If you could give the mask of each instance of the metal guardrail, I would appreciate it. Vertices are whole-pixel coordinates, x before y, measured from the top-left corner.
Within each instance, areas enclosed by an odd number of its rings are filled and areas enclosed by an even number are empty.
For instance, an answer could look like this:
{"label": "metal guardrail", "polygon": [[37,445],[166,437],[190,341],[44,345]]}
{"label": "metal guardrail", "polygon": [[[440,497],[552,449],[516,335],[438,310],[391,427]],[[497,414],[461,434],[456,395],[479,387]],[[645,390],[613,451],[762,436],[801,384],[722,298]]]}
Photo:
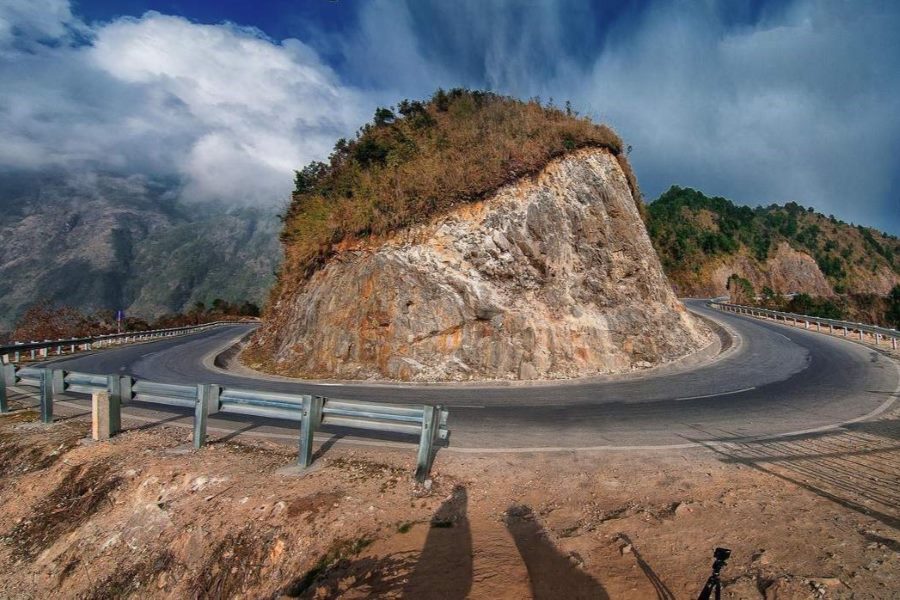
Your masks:
{"label": "metal guardrail", "polygon": [[0,363],[4,364],[21,362],[23,353],[27,353],[27,357],[33,360],[37,358],[48,358],[52,352],[54,355],[73,354],[79,351],[85,351],[100,347],[145,341],[153,339],[183,335],[199,332],[221,325],[239,323],[239,321],[218,321],[199,325],[153,330],[100,335],[89,337],[23,342],[17,342],[10,344],[0,345]]}
{"label": "metal guardrail", "polygon": [[53,400],[60,394],[68,392],[95,395],[104,393],[108,396],[109,430],[113,434],[120,430],[121,406],[135,402],[161,404],[194,410],[194,446],[201,449],[206,443],[207,418],[214,413],[245,415],[296,421],[300,423],[298,464],[305,468],[312,464],[313,435],[320,426],[340,427],[372,432],[394,433],[419,437],[416,479],[422,481],[428,476],[438,441],[449,439],[448,411],[440,406],[392,404],[270,392],[209,384],[183,385],[137,380],[129,376],[93,374],[47,368],[23,367],[11,364],[0,365],[0,413],[8,412],[7,391],[11,386],[39,387],[41,419],[45,424],[53,422]]}
{"label": "metal guardrail", "polygon": [[821,331],[823,325],[829,327],[829,333],[834,334],[835,330],[842,331],[844,337],[848,337],[850,332],[856,333],[860,341],[864,340],[866,333],[871,336],[875,344],[879,345],[882,339],[889,340],[893,349],[897,349],[900,338],[900,331],[893,329],[871,325],[811,316],[727,303],[713,299],[708,302],[709,306],[725,311],[776,320],[791,321],[796,325],[804,322],[806,330],[815,325],[817,331]]}

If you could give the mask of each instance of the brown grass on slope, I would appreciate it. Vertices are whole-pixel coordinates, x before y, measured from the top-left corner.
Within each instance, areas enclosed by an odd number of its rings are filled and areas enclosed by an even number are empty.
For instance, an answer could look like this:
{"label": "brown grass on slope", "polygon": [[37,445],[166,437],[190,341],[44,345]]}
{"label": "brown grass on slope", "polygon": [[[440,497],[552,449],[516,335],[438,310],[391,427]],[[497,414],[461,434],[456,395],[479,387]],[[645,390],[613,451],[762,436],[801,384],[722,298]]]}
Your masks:
{"label": "brown grass on slope", "polygon": [[328,164],[314,163],[297,172],[296,189],[286,215],[282,237],[286,255],[272,301],[308,277],[328,256],[335,242],[399,229],[446,211],[460,203],[481,199],[504,184],[540,170],[553,158],[582,147],[607,147],[617,158],[628,179],[637,203],[640,196],[634,176],[626,160],[621,139],[608,127],[578,116],[571,110],[542,105],[536,100],[525,102],[491,93],[464,90],[438,91],[427,103],[406,101],[397,104],[397,116],[389,109],[377,109],[374,122],[363,127],[354,141],[339,140]]}

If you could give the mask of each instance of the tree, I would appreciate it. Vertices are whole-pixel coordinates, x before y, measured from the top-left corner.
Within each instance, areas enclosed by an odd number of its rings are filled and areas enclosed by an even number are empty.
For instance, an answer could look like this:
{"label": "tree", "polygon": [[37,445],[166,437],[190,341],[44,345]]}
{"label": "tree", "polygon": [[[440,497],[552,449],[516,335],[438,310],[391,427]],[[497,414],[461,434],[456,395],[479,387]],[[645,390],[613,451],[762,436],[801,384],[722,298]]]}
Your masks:
{"label": "tree", "polygon": [[327,171],[327,166],[324,162],[313,161],[300,170],[295,171],[295,176],[294,180],[295,186],[295,193],[300,194],[308,193],[314,189],[320,179]]}
{"label": "tree", "polygon": [[55,339],[86,336],[90,334],[88,318],[78,310],[68,307],[55,307],[48,304],[37,304],[30,307],[19,320],[11,336],[14,341],[41,341],[49,339]]}
{"label": "tree", "polygon": [[888,308],[886,314],[887,321],[896,328],[900,328],[900,284],[896,284],[892,289],[888,296]]}
{"label": "tree", "polygon": [[755,299],[755,294],[754,289],[750,281],[736,274],[732,274],[728,279],[726,283],[726,289],[730,291],[730,295],[732,302],[739,304],[751,304]]}
{"label": "tree", "polygon": [[393,123],[396,117],[391,109],[382,107],[378,107],[375,112],[374,119],[374,124],[378,127],[387,125]]}

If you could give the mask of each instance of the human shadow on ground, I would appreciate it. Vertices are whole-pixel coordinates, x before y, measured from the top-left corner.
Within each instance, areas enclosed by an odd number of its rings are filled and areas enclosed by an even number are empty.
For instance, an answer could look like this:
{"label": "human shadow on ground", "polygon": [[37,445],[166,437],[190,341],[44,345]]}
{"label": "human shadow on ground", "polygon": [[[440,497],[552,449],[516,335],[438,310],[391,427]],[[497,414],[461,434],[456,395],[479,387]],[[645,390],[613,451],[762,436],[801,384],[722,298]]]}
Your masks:
{"label": "human shadow on ground", "polygon": [[468,496],[465,486],[456,486],[449,499],[445,500],[432,518],[424,547],[403,590],[403,598],[440,598],[446,600],[462,599],[467,597],[473,584],[473,555],[471,530],[467,514]]}
{"label": "human shadow on ground", "polygon": [[631,551],[641,569],[654,588],[658,600],[675,600],[675,596],[645,560],[632,541],[626,534],[621,533],[617,536],[623,541],[631,546]]}
{"label": "human shadow on ground", "polygon": [[547,533],[537,521],[531,508],[527,506],[518,505],[508,508],[505,523],[526,566],[530,581],[533,598],[539,600],[565,598],[569,600],[605,600],[610,598],[602,585],[575,565],[568,556],[561,553],[550,540]]}

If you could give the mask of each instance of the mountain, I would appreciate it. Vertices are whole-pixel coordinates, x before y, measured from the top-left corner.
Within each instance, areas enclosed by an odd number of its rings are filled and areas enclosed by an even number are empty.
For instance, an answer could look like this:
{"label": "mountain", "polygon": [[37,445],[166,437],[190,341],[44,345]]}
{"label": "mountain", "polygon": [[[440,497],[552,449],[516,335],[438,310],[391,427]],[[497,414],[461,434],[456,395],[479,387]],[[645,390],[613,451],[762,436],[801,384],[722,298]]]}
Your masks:
{"label": "mountain", "polygon": [[728,293],[729,279],[746,280],[756,295],[765,292],[785,294],[802,292],[814,296],[834,296],[840,294],[868,294],[885,295],[900,282],[900,239],[868,227],[855,226],[792,203],[753,208],[737,205],[722,197],[709,197],[696,190],[674,186],[647,206],[647,229],[671,283],[680,296],[720,296]]}
{"label": "mountain", "polygon": [[611,130],[557,109],[494,95],[459,90],[446,94],[440,91],[427,103],[401,103],[401,118],[382,108],[354,142],[340,141],[329,165],[314,164],[298,173],[297,188],[282,234],[287,258],[263,325],[243,357],[249,365],[287,374],[317,377],[414,380],[549,379],[631,371],[680,358],[710,343],[710,331],[678,302],[670,288],[644,228],[635,183],[621,151],[621,142]]}
{"label": "mountain", "polygon": [[126,177],[93,173],[84,175],[4,174],[0,182],[0,330],[9,329],[27,307],[37,301],[70,306],[88,312],[104,309],[124,309],[128,315],[150,318],[187,308],[199,301],[208,303],[215,299],[263,303],[281,255],[277,240],[278,219],[274,209],[240,208],[181,202],[176,182],[136,176]]}

